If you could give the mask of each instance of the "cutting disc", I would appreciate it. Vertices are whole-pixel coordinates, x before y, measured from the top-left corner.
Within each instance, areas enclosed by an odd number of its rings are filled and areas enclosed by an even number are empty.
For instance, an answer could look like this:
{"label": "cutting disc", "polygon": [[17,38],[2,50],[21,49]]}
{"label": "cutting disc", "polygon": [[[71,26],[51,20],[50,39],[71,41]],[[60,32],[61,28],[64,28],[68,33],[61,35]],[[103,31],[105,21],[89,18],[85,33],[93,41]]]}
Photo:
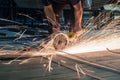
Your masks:
{"label": "cutting disc", "polygon": [[53,47],[57,50],[61,50],[65,48],[68,44],[69,43],[69,39],[67,35],[63,33],[60,33],[56,34],[53,38]]}

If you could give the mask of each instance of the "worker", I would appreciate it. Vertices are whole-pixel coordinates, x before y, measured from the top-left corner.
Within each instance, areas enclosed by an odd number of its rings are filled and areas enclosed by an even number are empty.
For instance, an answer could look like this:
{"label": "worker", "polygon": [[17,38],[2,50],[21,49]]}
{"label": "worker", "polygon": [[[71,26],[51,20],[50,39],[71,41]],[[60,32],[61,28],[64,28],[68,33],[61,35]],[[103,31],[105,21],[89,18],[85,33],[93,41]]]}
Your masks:
{"label": "worker", "polygon": [[82,25],[83,11],[83,1],[85,0],[42,0],[42,1],[44,5],[44,11],[47,18],[47,19],[51,22],[52,26],[51,32],[54,33],[59,32],[60,31],[60,27],[59,20],[60,14],[63,9],[67,4],[70,5],[71,9],[73,9],[74,13],[73,11],[74,16],[71,17],[73,17],[71,25],[69,31],[75,33],[76,36],[79,36],[82,31]]}

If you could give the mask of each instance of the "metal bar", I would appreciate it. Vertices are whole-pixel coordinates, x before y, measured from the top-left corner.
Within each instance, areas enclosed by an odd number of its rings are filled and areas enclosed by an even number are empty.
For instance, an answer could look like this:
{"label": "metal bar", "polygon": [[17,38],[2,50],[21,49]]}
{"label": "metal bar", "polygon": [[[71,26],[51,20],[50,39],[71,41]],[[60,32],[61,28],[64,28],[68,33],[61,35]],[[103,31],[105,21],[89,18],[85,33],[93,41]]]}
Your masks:
{"label": "metal bar", "polygon": [[113,72],[120,73],[120,71],[114,68],[100,64],[90,61],[87,60],[83,58],[70,54],[66,52],[60,51],[58,51],[66,54],[67,55],[62,55],[58,54],[61,56],[72,59],[78,62],[84,63],[95,67],[99,67],[99,68],[108,70]]}

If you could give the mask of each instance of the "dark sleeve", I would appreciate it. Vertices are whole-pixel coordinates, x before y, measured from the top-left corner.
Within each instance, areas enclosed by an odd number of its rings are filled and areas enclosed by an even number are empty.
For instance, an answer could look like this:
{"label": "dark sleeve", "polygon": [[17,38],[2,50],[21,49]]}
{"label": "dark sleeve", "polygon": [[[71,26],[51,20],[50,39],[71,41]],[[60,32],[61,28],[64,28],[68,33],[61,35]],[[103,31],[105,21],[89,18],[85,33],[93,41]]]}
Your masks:
{"label": "dark sleeve", "polygon": [[78,3],[78,2],[82,0],[70,0],[71,4],[74,5]]}
{"label": "dark sleeve", "polygon": [[48,0],[42,0],[43,5],[46,6],[50,4],[50,1]]}

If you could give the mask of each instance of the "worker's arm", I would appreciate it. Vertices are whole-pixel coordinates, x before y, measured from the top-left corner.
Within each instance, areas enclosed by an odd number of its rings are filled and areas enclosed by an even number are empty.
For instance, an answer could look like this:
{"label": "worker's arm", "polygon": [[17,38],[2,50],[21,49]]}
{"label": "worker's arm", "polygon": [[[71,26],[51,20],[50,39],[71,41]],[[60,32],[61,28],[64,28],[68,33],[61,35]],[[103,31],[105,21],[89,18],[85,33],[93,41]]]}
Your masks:
{"label": "worker's arm", "polygon": [[83,8],[82,3],[80,0],[77,4],[73,5],[74,11],[74,16],[75,18],[74,27],[75,25],[74,30],[76,31],[81,29],[82,23],[83,12]]}
{"label": "worker's arm", "polygon": [[52,5],[48,5],[44,7],[44,11],[47,18],[51,23],[53,26],[56,26],[57,21],[56,18],[55,14],[53,10]]}

